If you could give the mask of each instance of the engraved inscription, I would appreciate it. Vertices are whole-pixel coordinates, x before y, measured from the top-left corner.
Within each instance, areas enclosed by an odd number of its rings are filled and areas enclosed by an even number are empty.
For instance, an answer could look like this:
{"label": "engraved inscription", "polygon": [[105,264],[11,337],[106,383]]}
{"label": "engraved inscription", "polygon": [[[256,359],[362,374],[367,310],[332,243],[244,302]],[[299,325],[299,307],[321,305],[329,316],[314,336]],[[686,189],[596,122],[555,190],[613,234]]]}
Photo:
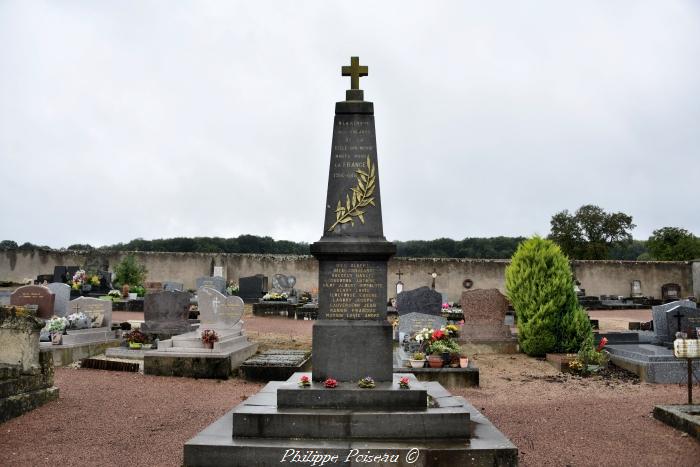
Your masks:
{"label": "engraved inscription", "polygon": [[327,304],[323,319],[332,319],[378,320],[384,318],[380,312],[386,293],[386,281],[381,279],[387,275],[384,267],[378,263],[358,261],[350,262],[334,262],[324,265],[321,286],[323,295],[328,298],[323,302]]}

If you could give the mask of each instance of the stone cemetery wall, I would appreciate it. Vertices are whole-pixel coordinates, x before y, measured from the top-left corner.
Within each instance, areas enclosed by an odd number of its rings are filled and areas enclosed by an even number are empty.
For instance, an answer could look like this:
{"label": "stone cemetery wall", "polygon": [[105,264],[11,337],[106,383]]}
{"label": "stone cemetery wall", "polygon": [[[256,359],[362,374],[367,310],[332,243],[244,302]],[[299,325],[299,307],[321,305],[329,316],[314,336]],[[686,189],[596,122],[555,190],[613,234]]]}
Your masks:
{"label": "stone cemetery wall", "polygon": [[[239,278],[259,274],[267,276],[270,282],[276,273],[296,276],[296,290],[318,292],[318,262],[309,256],[236,254],[137,252],[137,259],[148,268],[148,281],[181,281],[187,289],[195,289],[197,278],[211,275],[215,266],[223,266],[226,278],[237,282]],[[630,283],[634,280],[641,280],[641,294],[661,298],[661,285],[674,282],[681,286],[681,297],[694,295],[700,299],[700,262],[573,261],[573,268],[587,295],[615,295],[630,296]],[[432,279],[429,274],[435,269],[439,275],[436,279],[436,290],[447,294],[450,301],[458,302],[464,289],[463,283],[467,278],[473,282],[472,290],[495,288],[505,294],[504,275],[508,260],[452,259],[448,258],[394,258],[389,262],[388,277],[388,292],[391,297],[395,294],[396,273],[400,268],[405,291],[424,286],[430,286]],[[33,279],[40,274],[50,274],[57,265],[83,265],[87,254],[79,252],[3,251],[0,255],[0,281],[21,282],[25,279]],[[104,255],[111,271],[126,253],[117,252]]]}

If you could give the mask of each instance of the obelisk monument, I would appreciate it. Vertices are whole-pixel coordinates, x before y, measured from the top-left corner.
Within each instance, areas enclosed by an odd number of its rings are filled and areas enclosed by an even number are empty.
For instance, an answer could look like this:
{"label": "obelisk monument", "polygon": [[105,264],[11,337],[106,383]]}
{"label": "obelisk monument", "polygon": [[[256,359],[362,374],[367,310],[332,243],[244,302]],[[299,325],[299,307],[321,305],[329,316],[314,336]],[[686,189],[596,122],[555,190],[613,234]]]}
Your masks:
{"label": "obelisk monument", "polygon": [[368,75],[368,67],[360,66],[358,57],[352,57],[350,66],[342,66],[342,76],[351,76],[351,89],[346,91],[346,101],[336,102],[323,234],[320,240],[311,245],[311,253],[319,260],[319,314],[313,328],[313,380],[322,381],[329,377],[342,381],[356,381],[368,375],[378,381],[392,381],[392,326],[386,321],[387,281],[387,261],[396,251],[395,245],[387,241],[383,233],[380,190],[373,103],[364,101],[364,92],[359,87],[359,78]]}

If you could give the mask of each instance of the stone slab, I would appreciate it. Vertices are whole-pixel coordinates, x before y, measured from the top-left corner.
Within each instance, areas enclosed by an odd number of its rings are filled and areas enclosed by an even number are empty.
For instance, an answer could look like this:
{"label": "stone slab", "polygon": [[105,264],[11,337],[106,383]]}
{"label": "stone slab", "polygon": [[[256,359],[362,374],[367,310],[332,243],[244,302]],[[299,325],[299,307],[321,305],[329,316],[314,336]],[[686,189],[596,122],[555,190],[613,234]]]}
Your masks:
{"label": "stone slab", "polygon": [[323,353],[315,350],[312,355],[313,381],[325,381],[329,376],[339,381],[356,381],[367,376],[371,377],[377,382],[393,380],[392,350],[392,340],[393,328],[387,321],[329,320],[319,320],[314,323],[312,334],[312,343],[313,349],[323,349]]}
{"label": "stone slab", "polygon": [[186,348],[178,352],[169,352],[154,350],[144,352],[144,373],[152,375],[218,379],[228,379],[244,361],[256,352],[258,344],[247,342],[233,350],[226,352],[208,353],[188,352]]}
{"label": "stone slab", "polygon": [[53,386],[52,387],[40,389],[28,392],[25,392],[2,398],[0,398],[0,423],[1,423],[30,411],[48,402],[57,400],[59,396],[59,389]]}
{"label": "stone slab", "polygon": [[143,360],[144,356],[144,350],[140,349],[131,349],[124,347],[114,347],[106,349],[105,356],[109,358],[115,358],[131,360]]}
{"label": "stone slab", "polygon": [[[330,390],[324,387],[323,382],[313,382],[310,387],[299,387],[296,382],[304,375],[311,377],[310,373],[300,373],[293,374],[288,383],[280,387],[277,392],[277,408],[300,408],[374,410],[390,411],[395,410],[426,410],[427,390],[413,375],[406,373],[394,373],[392,382],[385,382],[377,383],[375,388],[370,390],[359,388],[356,382],[339,382],[337,387]],[[400,389],[398,384],[400,377],[409,377],[409,389]]]}
{"label": "stone slab", "polygon": [[[610,361],[616,365],[638,375],[642,382],[666,384],[687,384],[687,363],[685,359],[676,359],[672,350],[662,346],[647,344],[624,344],[622,345],[609,345],[605,347],[610,354]],[[694,360],[693,365],[694,374],[700,374],[700,360]]]}
{"label": "stone slab", "polygon": [[61,317],[64,317],[70,314],[69,304],[70,298],[70,293],[71,289],[69,285],[64,283],[55,282],[47,284],[47,288],[55,295],[54,308],[54,314]]}
{"label": "stone slab", "polygon": [[257,354],[246,360],[239,368],[240,375],[246,379],[256,381],[286,380],[296,373],[310,370],[311,366],[311,360],[310,353],[305,351],[289,350],[269,350],[262,353]]}
{"label": "stone slab", "polygon": [[103,342],[97,343],[87,343],[72,345],[54,345],[50,343],[41,343],[40,347],[42,351],[50,351],[53,355],[54,366],[64,366],[81,360],[85,358],[91,357],[105,353],[106,349],[112,347],[117,347],[121,344],[117,338]]}
{"label": "stone slab", "polygon": [[[471,437],[468,441],[456,443],[452,440],[363,440],[343,439],[333,440],[232,438],[234,408],[186,443],[184,447],[184,466],[223,466],[278,465],[290,450],[303,453],[312,449],[321,454],[337,455],[342,462],[352,453],[375,455],[389,454],[398,456],[397,461],[386,465],[426,467],[457,466],[491,467],[496,466],[518,466],[518,449],[483,415],[464,399],[456,398],[470,417]],[[361,462],[352,457],[345,465],[373,465]],[[275,385],[271,383],[262,390],[275,391]]]}
{"label": "stone slab", "polygon": [[700,440],[700,405],[695,404],[693,405],[658,405],[654,407],[653,413],[653,417],[677,429],[685,432],[699,440]]}

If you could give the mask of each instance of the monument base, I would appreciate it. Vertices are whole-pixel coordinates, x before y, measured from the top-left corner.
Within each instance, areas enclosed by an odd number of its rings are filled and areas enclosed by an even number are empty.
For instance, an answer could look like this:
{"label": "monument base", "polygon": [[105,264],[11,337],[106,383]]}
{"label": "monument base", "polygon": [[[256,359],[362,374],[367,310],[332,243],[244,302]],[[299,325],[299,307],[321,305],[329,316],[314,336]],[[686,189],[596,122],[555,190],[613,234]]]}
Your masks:
{"label": "monument base", "polygon": [[393,326],[386,321],[338,320],[319,320],[314,323],[312,334],[312,349],[324,349],[323,352],[312,352],[313,381],[322,381],[331,378],[341,381],[357,381],[368,376],[379,382],[393,380],[392,347]]}
{"label": "monument base", "polygon": [[[462,397],[453,396],[438,383],[420,383],[411,375],[393,374],[394,381],[408,375],[412,390],[426,391],[431,403],[420,410],[406,410],[395,407],[378,409],[364,408],[356,410],[300,407],[292,408],[278,408],[278,389],[293,391],[302,373],[297,373],[285,382],[270,382],[258,393],[239,405],[187,442],[184,447],[184,466],[272,466],[284,463],[299,463],[321,465],[322,457],[326,455],[326,465],[468,466],[516,466],[518,453],[515,446],[480,413]],[[383,389],[378,386],[388,399],[402,391],[396,387]],[[341,383],[337,389],[319,390],[319,397],[345,387]],[[365,389],[369,395],[375,389]],[[297,388],[301,393],[307,389]],[[342,395],[332,396],[343,399]]]}

